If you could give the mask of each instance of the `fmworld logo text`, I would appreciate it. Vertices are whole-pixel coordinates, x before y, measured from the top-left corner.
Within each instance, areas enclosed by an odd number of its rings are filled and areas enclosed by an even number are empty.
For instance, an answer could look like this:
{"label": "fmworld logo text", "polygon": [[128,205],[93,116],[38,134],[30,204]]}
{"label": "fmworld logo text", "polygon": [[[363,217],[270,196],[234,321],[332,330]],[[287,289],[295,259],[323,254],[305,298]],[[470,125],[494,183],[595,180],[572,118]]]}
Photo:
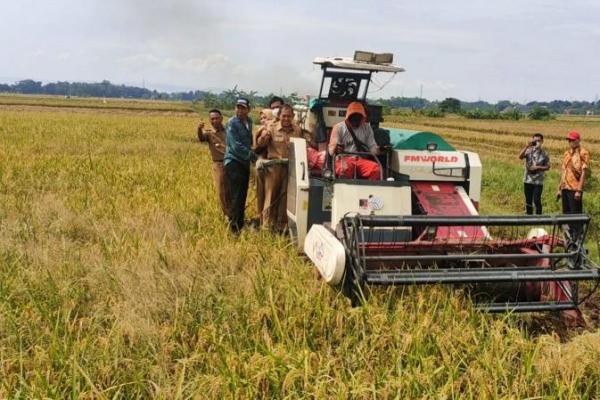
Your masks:
{"label": "fmworld logo text", "polygon": [[459,160],[458,156],[431,155],[404,155],[404,162],[423,162],[421,163],[430,162],[455,163]]}

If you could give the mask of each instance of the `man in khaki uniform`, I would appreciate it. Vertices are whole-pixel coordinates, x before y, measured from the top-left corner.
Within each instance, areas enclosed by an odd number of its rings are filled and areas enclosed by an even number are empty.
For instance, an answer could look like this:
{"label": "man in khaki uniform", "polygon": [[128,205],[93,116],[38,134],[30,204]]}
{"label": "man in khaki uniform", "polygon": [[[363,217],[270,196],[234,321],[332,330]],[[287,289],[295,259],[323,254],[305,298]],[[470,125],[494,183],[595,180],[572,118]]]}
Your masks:
{"label": "man in khaki uniform", "polygon": [[270,125],[267,129],[263,130],[257,139],[257,146],[266,146],[267,152],[268,166],[265,167],[265,194],[263,214],[263,223],[278,232],[283,232],[287,224],[286,206],[287,202],[287,178],[288,168],[287,164],[279,163],[273,160],[283,160],[288,158],[288,145],[291,137],[303,137],[301,129],[293,123],[294,111],[290,105],[284,104],[281,108],[279,115],[279,121]]}
{"label": "man in khaki uniform", "polygon": [[257,145],[257,139],[264,130],[268,128],[271,123],[273,123],[273,113],[271,109],[263,109],[260,113],[260,119],[261,125],[257,131],[253,133],[253,151],[257,154],[256,169],[256,201],[260,224],[262,225],[263,221],[263,215],[264,197],[265,189],[264,191],[265,170],[262,165],[266,159],[266,148],[263,146],[261,147]]}
{"label": "man in khaki uniform", "polygon": [[223,162],[225,149],[225,129],[223,125],[223,117],[221,113],[218,109],[213,109],[209,111],[209,118],[213,131],[204,132],[204,123],[200,122],[197,131],[200,142],[207,142],[210,152],[212,160],[212,170],[214,183],[220,202],[222,210],[225,216],[229,216],[229,195],[225,179]]}

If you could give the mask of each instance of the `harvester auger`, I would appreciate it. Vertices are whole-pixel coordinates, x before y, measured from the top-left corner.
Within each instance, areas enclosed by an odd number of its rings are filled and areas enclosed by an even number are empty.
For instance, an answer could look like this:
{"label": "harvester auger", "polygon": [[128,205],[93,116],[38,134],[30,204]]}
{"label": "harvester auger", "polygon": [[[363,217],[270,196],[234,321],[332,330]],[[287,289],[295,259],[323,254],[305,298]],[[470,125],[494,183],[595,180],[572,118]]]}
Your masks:
{"label": "harvester auger", "polygon": [[[343,179],[327,169],[319,171],[309,168],[305,139],[291,139],[289,155],[287,209],[290,233],[297,245],[313,262],[326,282],[342,289],[355,305],[359,305],[367,293],[366,285],[454,284],[466,286],[477,307],[492,312],[510,311],[519,312],[558,311],[568,325],[582,325],[584,321],[578,307],[600,283],[600,268],[589,257],[584,245],[590,221],[588,215],[482,216],[478,214],[481,187],[482,165],[477,153],[457,150],[435,133],[378,127],[381,120],[381,107],[366,104],[366,93],[372,74],[380,72],[402,73],[403,68],[393,65],[390,54],[377,55],[358,51],[353,58],[319,58],[314,61],[324,69],[320,95],[311,104],[297,108],[299,122],[318,137],[327,135],[335,123],[344,120],[346,107],[353,100],[365,104],[378,144],[393,148],[381,160],[383,174],[380,180]],[[581,281],[591,281],[593,285],[582,288]],[[364,157],[360,152],[343,156]]]}

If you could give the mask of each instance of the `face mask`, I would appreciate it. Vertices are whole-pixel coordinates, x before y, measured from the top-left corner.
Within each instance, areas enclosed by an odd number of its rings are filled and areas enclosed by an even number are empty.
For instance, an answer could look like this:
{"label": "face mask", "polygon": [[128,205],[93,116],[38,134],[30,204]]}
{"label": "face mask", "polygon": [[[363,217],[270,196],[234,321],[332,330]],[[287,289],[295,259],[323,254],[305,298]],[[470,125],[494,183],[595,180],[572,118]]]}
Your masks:
{"label": "face mask", "polygon": [[362,120],[362,116],[358,114],[354,114],[349,117],[349,121],[351,125],[355,127],[359,126]]}
{"label": "face mask", "polygon": [[272,109],[273,118],[275,119],[278,118],[279,113],[280,109],[279,108],[276,108]]}

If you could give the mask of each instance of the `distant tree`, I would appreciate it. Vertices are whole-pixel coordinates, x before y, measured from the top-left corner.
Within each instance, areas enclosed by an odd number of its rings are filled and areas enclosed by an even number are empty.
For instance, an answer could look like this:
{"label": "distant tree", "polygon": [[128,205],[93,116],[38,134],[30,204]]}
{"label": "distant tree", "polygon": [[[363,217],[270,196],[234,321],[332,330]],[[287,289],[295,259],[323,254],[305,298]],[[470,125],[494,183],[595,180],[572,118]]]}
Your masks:
{"label": "distant tree", "polygon": [[[376,102],[384,106],[388,106],[393,109],[394,108],[399,108],[419,110],[431,106],[432,103],[425,99],[414,97],[392,97],[388,99],[378,99]],[[373,100],[369,100],[370,102]]]}
{"label": "distant tree", "polygon": [[419,113],[427,117],[434,118],[441,118],[445,117],[445,114],[443,110],[439,107],[435,106],[436,107],[431,107],[426,109],[420,110],[419,109]]}
{"label": "distant tree", "polygon": [[42,82],[36,81],[29,79],[23,80],[18,82],[15,86],[15,91],[19,93],[27,94],[31,94],[42,93]]}
{"label": "distant tree", "polygon": [[221,106],[218,95],[211,93],[209,93],[204,97],[203,102],[205,108],[220,108]]}
{"label": "distant tree", "polygon": [[302,99],[298,94],[297,92],[293,92],[289,95],[284,97],[285,102],[292,105],[302,103]]}
{"label": "distant tree", "polygon": [[449,97],[440,102],[439,107],[441,111],[449,113],[459,113],[461,110],[461,103],[459,99]]}
{"label": "distant tree", "polygon": [[553,116],[549,109],[548,109],[544,107],[538,106],[533,109],[533,110],[529,112],[528,117],[529,119],[534,120],[548,120],[553,118]]}
{"label": "distant tree", "polygon": [[390,106],[386,105],[382,105],[382,115],[391,115],[392,113],[392,108]]}
{"label": "distant tree", "polygon": [[523,116],[523,115],[519,109],[511,106],[504,109],[499,115],[501,119],[508,120],[520,120]]}
{"label": "distant tree", "polygon": [[472,119],[499,119],[501,114],[494,109],[484,109],[474,108],[476,109],[464,111],[462,114],[465,118]]}
{"label": "distant tree", "polygon": [[229,89],[222,92],[219,96],[219,107],[225,109],[235,109],[235,103],[238,97],[241,97],[236,84],[233,89]]}
{"label": "distant tree", "polygon": [[491,104],[481,100],[479,100],[475,102],[461,102],[461,109],[464,110],[477,110],[475,109],[484,110],[496,110],[495,106]]}
{"label": "distant tree", "polygon": [[495,106],[495,108],[496,110],[501,112],[510,107],[512,107],[512,103],[508,100],[501,100],[503,101],[499,101]]}

